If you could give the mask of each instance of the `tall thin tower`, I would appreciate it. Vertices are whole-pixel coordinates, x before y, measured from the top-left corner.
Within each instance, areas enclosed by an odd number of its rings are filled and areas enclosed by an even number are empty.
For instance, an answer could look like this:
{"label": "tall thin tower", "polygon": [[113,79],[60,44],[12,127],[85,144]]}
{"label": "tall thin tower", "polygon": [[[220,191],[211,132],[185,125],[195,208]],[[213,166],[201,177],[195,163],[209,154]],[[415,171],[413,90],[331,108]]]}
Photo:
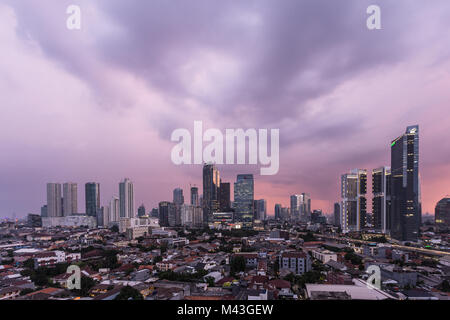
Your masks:
{"label": "tall thin tower", "polygon": [[127,178],[126,178],[122,181],[124,182],[119,183],[119,189],[120,211],[120,218],[133,218],[135,214],[134,195],[134,189],[133,184],[131,180]]}

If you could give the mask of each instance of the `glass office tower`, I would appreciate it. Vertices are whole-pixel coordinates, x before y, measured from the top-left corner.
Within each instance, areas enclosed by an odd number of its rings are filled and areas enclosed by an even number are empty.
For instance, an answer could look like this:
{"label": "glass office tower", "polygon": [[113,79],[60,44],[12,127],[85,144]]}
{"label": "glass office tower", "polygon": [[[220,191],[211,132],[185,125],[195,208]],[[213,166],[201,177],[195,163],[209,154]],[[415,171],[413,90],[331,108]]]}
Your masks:
{"label": "glass office tower", "polygon": [[419,236],[419,230],[421,222],[421,205],[420,194],[419,171],[419,125],[408,126],[405,133],[391,142],[391,238],[401,241],[417,241]]}
{"label": "glass office tower", "polygon": [[254,198],[254,182],[252,174],[241,174],[237,176],[237,180],[234,184],[234,201],[235,215],[238,221],[242,222],[244,228],[250,228],[253,226]]}

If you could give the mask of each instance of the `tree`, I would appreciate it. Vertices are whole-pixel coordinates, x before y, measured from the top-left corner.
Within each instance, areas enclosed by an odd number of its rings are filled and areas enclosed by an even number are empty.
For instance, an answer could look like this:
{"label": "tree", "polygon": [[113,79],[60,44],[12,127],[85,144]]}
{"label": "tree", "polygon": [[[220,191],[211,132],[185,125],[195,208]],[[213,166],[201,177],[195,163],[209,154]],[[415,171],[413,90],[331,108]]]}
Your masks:
{"label": "tree", "polygon": [[31,259],[27,259],[25,262],[24,260],[23,267],[29,269],[34,269],[35,263],[34,265],[34,260],[30,258]]}
{"label": "tree", "polygon": [[440,288],[443,292],[450,292],[450,284],[448,280],[445,280],[441,283]]}
{"label": "tree", "polygon": [[119,295],[116,296],[115,300],[143,300],[143,297],[141,293],[136,289],[130,286],[126,286],[122,288],[119,294]]}
{"label": "tree", "polygon": [[23,296],[27,294],[36,291],[30,288],[26,288],[20,291],[20,296]]}
{"label": "tree", "polygon": [[275,275],[278,275],[279,271],[279,266],[280,268],[279,261],[277,258],[274,263],[274,271]]}
{"label": "tree", "polygon": [[206,276],[205,281],[208,285],[208,286],[213,287],[214,287],[215,283],[215,281],[213,277],[207,277]]}
{"label": "tree", "polygon": [[317,240],[314,235],[311,231],[309,231],[305,234],[307,235],[301,235],[301,238],[305,241],[303,242],[307,242],[316,241]]}
{"label": "tree", "polygon": [[117,225],[113,225],[110,230],[113,232],[118,233],[119,231],[119,229]]}
{"label": "tree", "polygon": [[241,256],[234,256],[231,261],[230,266],[230,271],[233,276],[234,274],[245,270],[246,265],[245,258]]}
{"label": "tree", "polygon": [[93,287],[98,283],[93,279],[89,277],[83,276],[81,278],[81,289],[79,290],[77,289],[71,290],[81,296],[88,296],[90,291],[92,287]]}
{"label": "tree", "polygon": [[352,252],[348,252],[344,257],[345,259],[350,261],[353,265],[358,265],[362,264],[362,260],[359,256]]}

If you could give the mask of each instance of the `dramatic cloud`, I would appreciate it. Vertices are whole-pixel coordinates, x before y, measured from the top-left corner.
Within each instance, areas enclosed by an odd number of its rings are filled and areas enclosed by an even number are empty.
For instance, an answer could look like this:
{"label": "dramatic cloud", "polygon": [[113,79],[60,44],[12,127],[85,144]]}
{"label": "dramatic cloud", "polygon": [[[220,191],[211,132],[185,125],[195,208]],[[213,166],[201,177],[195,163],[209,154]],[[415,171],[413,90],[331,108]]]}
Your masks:
{"label": "dramatic cloud", "polygon": [[[450,190],[449,142],[447,138],[450,121],[446,115],[449,109],[450,61],[450,5],[447,0],[437,0],[430,4],[405,0],[394,1],[382,0],[375,1],[382,8],[382,30],[371,31],[366,28],[366,8],[374,1],[356,0],[263,0],[199,1],[129,0],[27,1],[7,0],[0,7],[0,106],[0,148],[0,216],[37,212],[45,200],[45,183],[51,181],[77,181],[82,192],[84,182],[94,180],[101,183],[103,203],[117,192],[119,180],[126,176],[135,181],[137,200],[152,208],[161,200],[171,199],[171,189],[180,186],[188,192],[189,183],[201,184],[201,166],[176,167],[170,161],[170,133],[177,128],[192,128],[193,120],[202,120],[206,127],[229,128],[280,128],[280,173],[276,176],[256,177],[256,197],[269,199],[269,213],[276,201],[287,205],[290,193],[311,192],[314,207],[330,211],[333,202],[339,199],[339,175],[355,167],[371,169],[390,163],[389,142],[404,131],[407,125],[418,123],[421,127],[421,161],[422,195],[425,211],[433,211],[434,204]],[[82,28],[79,32],[66,30],[66,9],[69,4],[79,4],[82,9]],[[234,181],[236,173],[244,172],[259,173],[257,166],[242,167],[222,166],[223,180]]]}

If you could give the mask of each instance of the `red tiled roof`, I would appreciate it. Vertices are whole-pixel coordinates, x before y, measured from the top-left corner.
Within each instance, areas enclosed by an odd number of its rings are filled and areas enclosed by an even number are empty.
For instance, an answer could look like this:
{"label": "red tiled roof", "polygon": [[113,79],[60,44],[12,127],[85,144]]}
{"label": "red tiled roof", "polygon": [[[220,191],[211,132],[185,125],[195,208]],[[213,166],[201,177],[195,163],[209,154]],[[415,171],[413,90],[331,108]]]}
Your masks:
{"label": "red tiled roof", "polygon": [[282,254],[282,258],[306,258],[306,254],[303,252],[283,252]]}
{"label": "red tiled roof", "polygon": [[290,282],[285,280],[280,279],[270,280],[269,284],[273,285],[275,288],[280,289],[285,288],[289,288],[291,287]]}

